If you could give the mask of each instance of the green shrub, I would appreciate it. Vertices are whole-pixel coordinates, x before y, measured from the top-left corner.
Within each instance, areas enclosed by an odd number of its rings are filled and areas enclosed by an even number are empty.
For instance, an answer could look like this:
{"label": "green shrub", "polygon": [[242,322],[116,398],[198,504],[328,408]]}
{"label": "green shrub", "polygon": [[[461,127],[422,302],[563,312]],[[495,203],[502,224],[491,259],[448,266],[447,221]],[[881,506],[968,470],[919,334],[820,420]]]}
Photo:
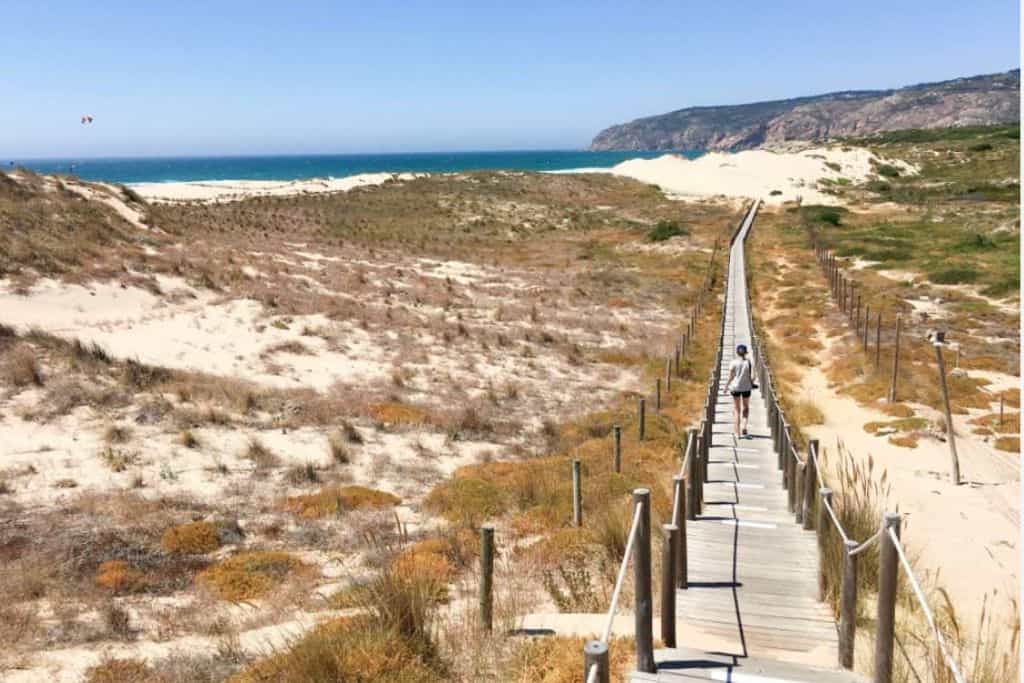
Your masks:
{"label": "green shrub", "polygon": [[980,152],[992,150],[993,148],[992,144],[985,142],[987,143],[980,143],[969,146],[968,150],[972,152]]}
{"label": "green shrub", "polygon": [[972,283],[976,281],[978,277],[978,272],[972,268],[966,267],[952,267],[941,270],[928,273],[928,279],[935,284],[953,284]]}
{"label": "green shrub", "polygon": [[675,221],[665,220],[661,220],[656,225],[647,235],[648,241],[655,242],[660,242],[665,241],[673,237],[689,235],[689,230],[679,224]]}
{"label": "green shrub", "polygon": [[889,193],[892,189],[890,184],[888,182],[880,180],[872,180],[864,184],[867,190],[880,194]]}
{"label": "green shrub", "polygon": [[804,207],[804,213],[807,218],[812,221],[821,222],[837,226],[841,224],[842,215],[847,210],[836,207],[813,205]]}
{"label": "green shrub", "polygon": [[881,163],[880,164],[876,164],[875,169],[878,174],[890,178],[896,178],[900,176],[900,171],[895,165]]}

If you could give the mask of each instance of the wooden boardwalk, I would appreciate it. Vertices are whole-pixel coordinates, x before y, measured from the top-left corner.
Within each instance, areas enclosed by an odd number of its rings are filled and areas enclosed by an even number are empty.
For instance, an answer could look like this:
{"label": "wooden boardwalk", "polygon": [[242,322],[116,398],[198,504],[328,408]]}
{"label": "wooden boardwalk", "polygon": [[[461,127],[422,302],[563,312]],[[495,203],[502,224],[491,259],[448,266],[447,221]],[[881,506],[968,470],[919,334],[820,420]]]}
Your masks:
{"label": "wooden boardwalk", "polygon": [[687,524],[689,588],[677,591],[677,618],[681,645],[698,651],[672,650],[658,651],[658,674],[633,673],[633,681],[733,680],[738,681],[857,681],[856,675],[836,671],[838,639],[836,625],[829,608],[817,600],[817,552],[814,532],[802,530],[787,509],[787,500],[770,435],[765,404],[758,390],[754,391],[750,401],[749,438],[736,440],[732,428],[732,401],[726,389],[728,370],[738,343],[751,344],[751,325],[747,299],[743,244],[754,217],[748,216],[730,252],[721,372],[721,389],[711,441],[703,514]]}

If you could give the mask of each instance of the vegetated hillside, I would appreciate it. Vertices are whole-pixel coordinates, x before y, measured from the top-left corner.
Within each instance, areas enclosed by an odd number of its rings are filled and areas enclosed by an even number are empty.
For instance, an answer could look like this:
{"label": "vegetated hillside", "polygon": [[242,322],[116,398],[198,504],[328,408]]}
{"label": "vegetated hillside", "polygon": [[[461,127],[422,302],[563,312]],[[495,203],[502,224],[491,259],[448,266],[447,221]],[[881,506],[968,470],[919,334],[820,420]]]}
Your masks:
{"label": "vegetated hillside", "polygon": [[885,131],[1005,123],[1017,121],[1019,117],[1020,70],[1016,69],[1007,72],[911,86],[893,90],[849,91],[806,97],[731,106],[692,107],[613,126],[600,132],[591,143],[591,150],[683,150],[734,151],[792,140],[816,140],[841,136],[865,136]]}

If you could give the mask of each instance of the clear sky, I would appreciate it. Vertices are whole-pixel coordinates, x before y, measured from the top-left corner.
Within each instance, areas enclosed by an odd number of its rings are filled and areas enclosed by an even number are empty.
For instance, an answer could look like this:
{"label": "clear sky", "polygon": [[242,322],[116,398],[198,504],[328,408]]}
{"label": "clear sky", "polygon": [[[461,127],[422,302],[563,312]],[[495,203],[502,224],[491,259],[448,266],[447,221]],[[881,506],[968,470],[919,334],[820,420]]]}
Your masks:
{"label": "clear sky", "polygon": [[[688,1],[399,3],[284,0],[130,2],[119,0],[4,0],[0,8],[0,158],[149,155],[435,151],[439,150],[581,148],[605,126],[688,106],[737,103],[850,89],[891,87],[1019,67],[1019,10],[1017,0],[858,0],[854,2]],[[78,123],[83,113],[96,116],[91,127]]]}

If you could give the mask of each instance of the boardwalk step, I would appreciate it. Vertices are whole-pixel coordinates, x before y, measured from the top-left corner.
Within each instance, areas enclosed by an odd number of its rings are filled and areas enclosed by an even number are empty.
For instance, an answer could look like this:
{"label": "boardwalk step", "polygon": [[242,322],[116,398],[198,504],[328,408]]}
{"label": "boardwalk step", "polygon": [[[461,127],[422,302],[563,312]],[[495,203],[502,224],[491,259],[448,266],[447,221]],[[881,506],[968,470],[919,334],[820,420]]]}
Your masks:
{"label": "boardwalk step", "polygon": [[836,671],[765,659],[737,657],[679,648],[655,650],[655,659],[658,666],[657,674],[632,673],[630,682],[684,683],[688,681],[717,681],[725,683],[864,683],[864,679],[858,675],[850,672]]}

